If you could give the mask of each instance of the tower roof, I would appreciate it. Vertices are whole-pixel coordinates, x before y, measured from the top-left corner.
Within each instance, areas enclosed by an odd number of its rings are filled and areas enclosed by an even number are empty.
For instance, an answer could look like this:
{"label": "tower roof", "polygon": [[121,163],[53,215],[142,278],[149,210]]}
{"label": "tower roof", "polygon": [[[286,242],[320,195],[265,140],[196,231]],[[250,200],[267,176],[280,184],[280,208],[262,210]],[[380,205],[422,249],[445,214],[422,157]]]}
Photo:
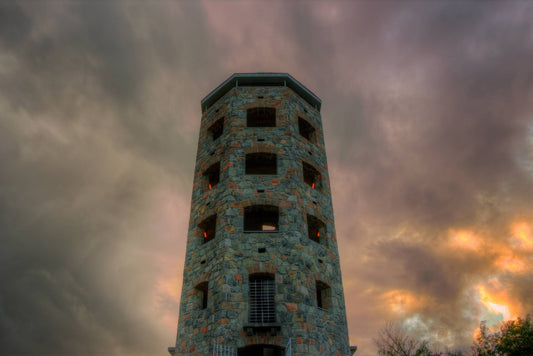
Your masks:
{"label": "tower roof", "polygon": [[202,109],[206,110],[230,90],[235,87],[244,86],[286,86],[290,88],[319,112],[321,108],[321,99],[295,79],[289,73],[265,73],[259,72],[257,73],[235,73],[210,93],[201,101]]}

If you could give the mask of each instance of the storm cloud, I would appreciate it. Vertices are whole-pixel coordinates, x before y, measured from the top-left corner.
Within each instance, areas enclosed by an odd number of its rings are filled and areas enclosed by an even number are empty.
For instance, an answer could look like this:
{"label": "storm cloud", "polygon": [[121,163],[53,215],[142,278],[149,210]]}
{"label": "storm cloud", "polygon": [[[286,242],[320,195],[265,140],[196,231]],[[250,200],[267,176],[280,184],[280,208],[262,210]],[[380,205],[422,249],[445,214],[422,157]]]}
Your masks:
{"label": "storm cloud", "polygon": [[221,1],[11,2],[0,2],[0,198],[0,354],[164,355],[175,339],[191,191],[202,98],[234,72],[288,72],[323,99],[322,111],[346,298],[351,343],[359,345],[358,356],[375,354],[372,341],[386,321],[396,321],[444,347],[468,347],[480,320],[494,322],[533,311],[533,235],[532,231],[533,171],[533,5],[527,2],[306,2]]}

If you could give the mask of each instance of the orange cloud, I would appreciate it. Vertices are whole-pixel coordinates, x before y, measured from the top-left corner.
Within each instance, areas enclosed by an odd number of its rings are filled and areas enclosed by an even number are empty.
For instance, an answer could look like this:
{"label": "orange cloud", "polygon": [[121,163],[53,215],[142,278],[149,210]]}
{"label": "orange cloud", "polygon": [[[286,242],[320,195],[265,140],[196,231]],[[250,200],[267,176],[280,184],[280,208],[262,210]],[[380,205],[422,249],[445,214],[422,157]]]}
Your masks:
{"label": "orange cloud", "polygon": [[475,287],[478,293],[482,305],[492,314],[496,316],[500,315],[505,320],[513,319],[520,315],[520,306],[513,302],[509,296],[507,291],[497,278],[491,278],[484,284],[479,284]]}
{"label": "orange cloud", "polygon": [[521,247],[529,250],[533,249],[533,236],[531,227],[525,222],[521,222],[513,225],[512,228],[512,236],[515,242]]}
{"label": "orange cloud", "polygon": [[178,300],[179,300],[181,294],[181,290],[182,278],[172,277],[173,278],[160,279],[157,283],[157,289],[159,293],[163,295],[167,295]]}
{"label": "orange cloud", "polygon": [[419,309],[432,303],[432,300],[426,296],[420,296],[406,290],[392,290],[384,293],[382,296],[385,300],[386,304],[390,310],[397,314],[405,314]]}
{"label": "orange cloud", "polygon": [[521,259],[510,256],[502,256],[496,260],[496,265],[499,267],[503,270],[506,271],[513,273],[521,272],[525,270],[527,268],[526,265]]}
{"label": "orange cloud", "polygon": [[473,250],[477,250],[480,244],[479,239],[471,232],[463,230],[450,230],[450,240],[453,245],[461,248],[465,248]]}

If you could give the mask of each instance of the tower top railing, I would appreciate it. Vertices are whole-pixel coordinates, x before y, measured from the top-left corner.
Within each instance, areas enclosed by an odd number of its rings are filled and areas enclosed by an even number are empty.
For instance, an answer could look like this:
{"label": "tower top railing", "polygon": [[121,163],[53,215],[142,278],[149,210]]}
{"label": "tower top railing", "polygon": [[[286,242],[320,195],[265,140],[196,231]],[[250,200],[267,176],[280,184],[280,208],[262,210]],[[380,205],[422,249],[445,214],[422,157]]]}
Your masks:
{"label": "tower top railing", "polygon": [[202,111],[205,112],[217,101],[222,97],[230,90],[235,87],[256,86],[277,86],[281,87],[285,86],[290,88],[301,97],[309,104],[319,112],[321,108],[321,99],[295,79],[289,73],[267,73],[259,72],[257,73],[235,73],[210,93],[201,101]]}

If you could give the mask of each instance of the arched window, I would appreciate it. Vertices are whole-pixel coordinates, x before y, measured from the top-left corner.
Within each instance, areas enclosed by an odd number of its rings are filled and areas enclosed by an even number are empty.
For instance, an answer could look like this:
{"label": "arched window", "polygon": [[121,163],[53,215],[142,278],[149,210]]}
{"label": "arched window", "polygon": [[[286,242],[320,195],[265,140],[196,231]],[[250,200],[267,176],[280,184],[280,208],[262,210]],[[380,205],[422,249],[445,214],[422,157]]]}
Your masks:
{"label": "arched window", "polygon": [[244,208],[244,222],[243,224],[244,232],[277,232],[279,227],[279,209],[277,206],[265,205],[255,205]]}
{"label": "arched window", "polygon": [[208,188],[211,189],[217,184],[219,183],[220,179],[220,162],[219,162],[212,164],[209,168],[204,171],[203,176],[204,176],[207,183]]}
{"label": "arched window", "polygon": [[245,167],[245,174],[254,175],[273,175],[277,174],[277,155],[272,153],[261,152],[257,153],[252,153],[246,154]]}
{"label": "arched window", "polygon": [[224,116],[213,123],[208,129],[208,134],[210,138],[214,141],[222,135],[224,126]]}
{"label": "arched window", "polygon": [[247,127],[276,127],[276,109],[267,107],[259,107],[257,108],[252,108],[247,110]]}
{"label": "arched window", "polygon": [[249,322],[254,323],[272,323],[276,321],[275,310],[275,292],[274,275],[258,273],[250,275],[249,280]]}
{"label": "arched window", "polygon": [[215,214],[205,219],[197,225],[202,233],[203,243],[205,243],[215,238],[216,230],[216,221],[217,215]]}
{"label": "arched window", "polygon": [[305,162],[302,162],[303,170],[303,176],[304,182],[310,186],[314,189],[318,189],[320,186],[321,176],[319,172],[311,165]]}
{"label": "arched window", "polygon": [[324,222],[314,216],[308,214],[307,217],[308,233],[308,237],[313,241],[323,244],[326,242],[325,237],[326,227]]}
{"label": "arched window", "polygon": [[325,283],[321,281],[316,281],[316,289],[317,307],[321,309],[327,310],[330,306],[330,287]]}
{"label": "arched window", "polygon": [[306,120],[300,117],[298,117],[298,126],[300,135],[304,138],[313,143],[316,143],[316,131],[314,127]]}
{"label": "arched window", "polygon": [[198,303],[202,310],[207,308],[208,300],[208,283],[209,282],[205,281],[203,282],[198,284],[195,288],[197,291],[198,296],[199,294],[198,302],[200,303]]}
{"label": "arched window", "polygon": [[283,347],[275,345],[256,344],[254,345],[249,345],[238,349],[238,356],[285,356],[285,351]]}

